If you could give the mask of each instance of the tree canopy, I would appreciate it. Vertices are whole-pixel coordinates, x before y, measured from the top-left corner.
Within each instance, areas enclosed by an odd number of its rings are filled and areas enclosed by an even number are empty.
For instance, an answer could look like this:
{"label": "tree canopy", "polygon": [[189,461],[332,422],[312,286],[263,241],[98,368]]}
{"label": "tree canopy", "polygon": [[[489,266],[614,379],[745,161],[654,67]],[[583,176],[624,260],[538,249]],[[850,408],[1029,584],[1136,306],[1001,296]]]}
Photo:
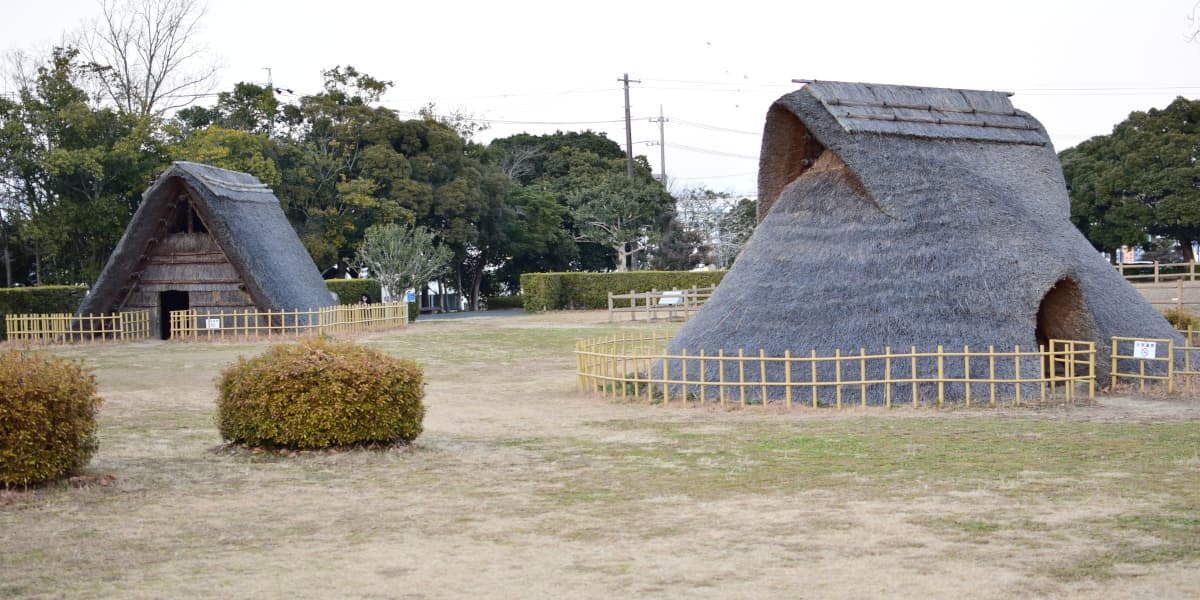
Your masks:
{"label": "tree canopy", "polygon": [[1122,246],[1145,243],[1148,236],[1158,236],[1177,241],[1186,258],[1192,260],[1191,243],[1200,239],[1200,146],[1200,102],[1180,97],[1163,109],[1134,112],[1115,127],[1110,135],[1098,136],[1060,154],[1071,201],[1072,221],[1099,250],[1112,251]]}
{"label": "tree canopy", "polygon": [[483,144],[472,141],[488,124],[461,112],[441,116],[431,102],[409,119],[380,102],[394,84],[343,64],[323,71],[323,86],[308,95],[243,81],[215,94],[215,103],[195,102],[215,74],[195,39],[205,9],[198,0],[104,0],[101,18],[44,58],[20,62],[8,85],[18,93],[0,97],[0,244],[6,269],[4,285],[94,282],[140,203],[141,194],[172,161],[185,160],[251,173],[273,189],[304,246],[327,276],[346,273],[356,262],[368,232],[391,226],[432,235],[449,258],[447,269],[436,274],[478,306],[482,295],[515,292],[522,272],[626,269],[647,266],[683,269],[708,260],[713,233],[677,215],[676,202],[652,176],[646,157],[635,157],[634,177],[626,176],[625,154],[619,144],[594,131],[512,135]]}

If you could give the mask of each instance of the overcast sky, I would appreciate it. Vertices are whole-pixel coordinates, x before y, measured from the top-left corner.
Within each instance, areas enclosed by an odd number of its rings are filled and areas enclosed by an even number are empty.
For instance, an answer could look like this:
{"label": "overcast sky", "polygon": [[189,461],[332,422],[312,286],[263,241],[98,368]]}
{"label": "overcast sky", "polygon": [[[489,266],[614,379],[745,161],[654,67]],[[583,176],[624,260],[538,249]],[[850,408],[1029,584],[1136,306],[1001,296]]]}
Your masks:
{"label": "overcast sky", "polygon": [[[347,64],[395,84],[383,103],[406,114],[431,101],[443,111],[460,110],[491,122],[479,141],[526,131],[532,133],[592,129],[624,144],[622,73],[642,82],[631,86],[634,153],[647,155],[657,174],[660,169],[659,148],[643,143],[659,139],[658,125],[647,120],[662,111],[666,117],[666,168],[674,188],[698,185],[753,196],[762,124],[771,101],[798,87],[789,81],[801,78],[1012,91],[1014,105],[1041,120],[1059,150],[1108,131],[1132,111],[1164,106],[1175,97],[1200,95],[1200,44],[1187,40],[1194,0],[1054,0],[994,2],[911,0],[660,2],[603,1],[403,2],[208,0],[202,40],[222,64],[220,91],[239,81],[266,82],[268,66],[275,84],[305,95],[319,90],[322,69]],[[0,43],[6,49],[46,49],[99,12],[96,0],[3,0]]]}

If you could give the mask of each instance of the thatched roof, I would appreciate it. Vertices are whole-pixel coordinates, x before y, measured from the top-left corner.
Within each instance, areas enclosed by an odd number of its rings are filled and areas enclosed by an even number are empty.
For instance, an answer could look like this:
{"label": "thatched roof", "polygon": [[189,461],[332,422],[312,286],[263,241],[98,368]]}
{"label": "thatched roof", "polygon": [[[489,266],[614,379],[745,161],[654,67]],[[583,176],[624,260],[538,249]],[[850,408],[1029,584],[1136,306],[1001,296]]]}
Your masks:
{"label": "thatched roof", "polygon": [[269,188],[252,175],[189,162],[174,162],[143,195],[143,200],[91,292],[80,307],[80,313],[101,313],[119,308],[118,304],[136,282],[136,275],[150,247],[159,242],[166,205],[182,193],[186,193],[208,230],[239,274],[247,292],[261,310],[307,309],[331,305],[333,300],[316,266],[286,218],[278,200]]}
{"label": "thatched roof", "polygon": [[1097,367],[1104,376],[1110,336],[1175,337],[1172,327],[1110,266],[1069,221],[1069,203],[1061,166],[1045,131],[1034,117],[1015,109],[1005,93],[817,81],[779,99],[767,112],[760,166],[760,225],[713,296],[672,341],[670,351],[765,350],[770,354],[816,351],[821,354],[918,347],[1037,348],[1039,325],[1044,335],[1097,341],[1102,351]]}

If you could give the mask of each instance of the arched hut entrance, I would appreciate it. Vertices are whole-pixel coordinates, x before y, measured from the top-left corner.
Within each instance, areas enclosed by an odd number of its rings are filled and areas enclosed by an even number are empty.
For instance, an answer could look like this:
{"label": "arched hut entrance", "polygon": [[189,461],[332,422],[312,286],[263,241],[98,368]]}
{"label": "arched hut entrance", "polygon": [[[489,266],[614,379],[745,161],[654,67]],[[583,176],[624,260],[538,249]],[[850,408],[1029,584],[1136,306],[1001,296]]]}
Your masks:
{"label": "arched hut entrance", "polygon": [[1086,305],[1081,287],[1074,278],[1064,277],[1056,282],[1043,296],[1036,317],[1035,336],[1040,347],[1048,348],[1050,340],[1074,340],[1095,342],[1097,338],[1097,328],[1091,313]]}

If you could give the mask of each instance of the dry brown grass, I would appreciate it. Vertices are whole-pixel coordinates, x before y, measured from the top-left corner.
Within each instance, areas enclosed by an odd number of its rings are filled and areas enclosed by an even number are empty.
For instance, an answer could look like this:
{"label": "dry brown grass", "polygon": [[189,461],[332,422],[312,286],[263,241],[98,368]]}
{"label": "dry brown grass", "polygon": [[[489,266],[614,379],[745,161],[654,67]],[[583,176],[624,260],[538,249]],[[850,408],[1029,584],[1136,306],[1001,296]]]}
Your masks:
{"label": "dry brown grass", "polygon": [[236,355],[260,352],[266,344],[142,344],[70,348],[59,352],[95,365],[106,403],[100,417],[100,450],[81,479],[0,496],[0,596],[163,597],[610,597],[614,596],[825,597],[1193,597],[1200,582],[1200,401],[1193,396],[1103,397],[1095,406],[1013,410],[722,410],[613,403],[574,392],[573,340],[639,324],[608,325],[603,312],[421,322],[404,331],[364,339],[365,343],[424,364],[428,383],[426,431],[411,448],[279,455],[224,448],[214,426],[214,377]]}

